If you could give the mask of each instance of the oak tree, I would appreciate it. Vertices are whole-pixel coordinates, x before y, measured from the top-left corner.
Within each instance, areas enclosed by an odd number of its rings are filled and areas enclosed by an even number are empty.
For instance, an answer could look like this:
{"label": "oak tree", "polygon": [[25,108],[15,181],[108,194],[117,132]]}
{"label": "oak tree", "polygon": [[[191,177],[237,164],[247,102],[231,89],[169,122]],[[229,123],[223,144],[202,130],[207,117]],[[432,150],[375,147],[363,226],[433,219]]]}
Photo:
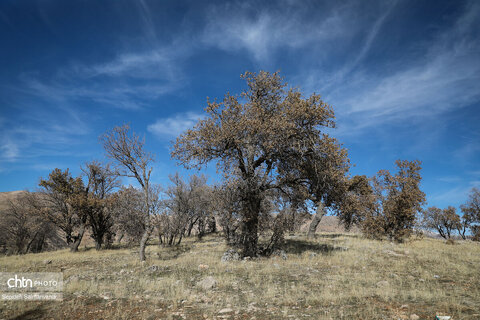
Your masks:
{"label": "oak tree", "polygon": [[423,225],[427,228],[436,230],[442,237],[446,239],[450,239],[452,235],[452,231],[460,228],[461,221],[459,216],[455,213],[456,209],[450,206],[445,209],[441,209],[437,207],[430,207],[423,212]]}
{"label": "oak tree", "polygon": [[396,163],[398,170],[393,176],[388,170],[380,170],[375,177],[372,178],[372,185],[375,198],[375,203],[373,209],[367,211],[362,224],[362,229],[365,234],[371,237],[376,238],[386,237],[393,240],[401,241],[411,234],[415,223],[417,214],[421,211],[421,207],[425,200],[425,194],[420,190],[421,174],[420,176],[421,165],[420,161],[397,160]]}
{"label": "oak tree", "polygon": [[41,198],[44,203],[41,213],[47,220],[54,224],[64,232],[66,242],[72,252],[76,252],[82,240],[86,228],[88,216],[85,213],[79,206],[79,200],[86,196],[86,190],[81,177],[73,178],[67,168],[64,172],[60,169],[56,168],[49,175],[48,179],[40,179],[41,194]]}
{"label": "oak tree", "polygon": [[[472,188],[470,192],[469,197],[466,203],[460,207],[463,214],[463,224],[468,225],[471,230],[473,239],[480,242],[480,189],[476,188]],[[463,230],[463,234],[465,234],[465,230]]]}
{"label": "oak tree", "polygon": [[334,127],[334,113],[332,107],[322,101],[319,95],[313,94],[305,99],[297,89],[286,89],[287,85],[278,74],[262,71],[257,73],[246,72],[242,77],[247,83],[247,89],[242,92],[240,96],[234,96],[227,93],[221,102],[208,100],[206,109],[207,117],[199,120],[195,126],[179,136],[171,155],[187,167],[200,167],[212,161],[217,161],[217,168],[223,171],[225,177],[236,180],[241,199],[241,209],[242,247],[244,256],[257,256],[259,223],[262,203],[270,189],[280,188],[288,182],[279,173],[280,164],[290,162],[294,165],[298,154],[313,148],[317,141],[327,136],[322,134],[324,129]]}
{"label": "oak tree", "polygon": [[112,229],[114,224],[113,215],[114,197],[112,197],[113,190],[119,187],[118,173],[111,169],[110,165],[103,165],[96,160],[86,164],[82,169],[83,174],[87,179],[86,192],[86,196],[78,199],[79,210],[83,210],[88,217],[88,223],[92,232],[91,237],[95,240],[96,248],[99,251],[105,242],[107,247],[111,244],[113,233]]}

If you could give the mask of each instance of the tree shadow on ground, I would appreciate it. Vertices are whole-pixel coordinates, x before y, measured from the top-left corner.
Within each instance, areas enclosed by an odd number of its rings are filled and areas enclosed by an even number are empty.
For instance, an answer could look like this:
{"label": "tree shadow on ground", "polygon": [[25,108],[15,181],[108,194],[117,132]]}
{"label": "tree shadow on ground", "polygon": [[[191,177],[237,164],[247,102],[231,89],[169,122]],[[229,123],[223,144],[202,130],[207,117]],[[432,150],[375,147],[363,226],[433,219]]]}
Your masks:
{"label": "tree shadow on ground", "polygon": [[360,236],[357,234],[353,234],[337,233],[334,233],[330,234],[315,234],[315,238],[328,238],[332,239],[342,237],[353,238],[357,238]]}
{"label": "tree shadow on ground", "polygon": [[138,248],[139,244],[134,242],[131,242],[127,243],[114,243],[107,247],[103,246],[102,246],[100,250],[97,250],[95,246],[89,246],[85,245],[84,247],[79,247],[78,251],[81,252],[86,252],[94,250],[96,250],[100,252],[103,251],[115,250],[130,249]]}
{"label": "tree shadow on ground", "polygon": [[17,316],[9,319],[13,320],[31,320],[44,319],[46,315],[46,310],[41,306],[37,306],[36,308],[28,310]]}
{"label": "tree shadow on ground", "polygon": [[163,249],[159,252],[157,252],[158,259],[163,261],[175,259],[179,257],[180,255],[188,252],[192,250],[192,246],[190,245],[174,245],[176,246],[166,247],[160,247]]}
{"label": "tree shadow on ground", "polygon": [[329,244],[313,243],[308,241],[302,240],[289,239],[285,241],[284,249],[286,253],[295,254],[301,254],[304,252],[308,251],[326,255],[331,254],[336,251],[343,251],[343,248],[339,247],[335,247]]}

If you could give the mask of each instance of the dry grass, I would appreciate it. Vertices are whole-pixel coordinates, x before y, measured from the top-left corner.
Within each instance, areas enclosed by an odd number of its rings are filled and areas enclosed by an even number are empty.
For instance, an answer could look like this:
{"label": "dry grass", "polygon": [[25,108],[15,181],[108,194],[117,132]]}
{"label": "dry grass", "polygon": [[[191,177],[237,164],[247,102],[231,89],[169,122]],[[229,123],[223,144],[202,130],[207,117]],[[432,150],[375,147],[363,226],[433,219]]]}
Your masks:
{"label": "dry grass", "polygon": [[[480,245],[469,241],[448,245],[439,240],[428,239],[399,244],[366,240],[357,235],[345,234],[321,234],[313,241],[300,236],[289,237],[287,244],[287,261],[277,257],[248,261],[223,263],[219,260],[226,248],[220,236],[210,236],[201,241],[189,239],[179,248],[160,248],[154,245],[148,247],[148,261],[144,264],[138,262],[135,249],[119,249],[102,251],[88,250],[75,254],[65,251],[0,258],[0,271],[7,272],[63,271],[65,281],[63,302],[0,302],[0,319],[84,319],[219,319],[223,318],[240,319],[408,319],[413,312],[423,319],[433,319],[436,313],[450,315],[455,319],[480,319]],[[195,284],[209,275],[218,280],[215,289],[204,290]],[[148,268],[154,265],[159,266],[155,272]],[[232,312],[218,313],[228,307]],[[51,264],[44,264],[45,259],[53,260]]]}

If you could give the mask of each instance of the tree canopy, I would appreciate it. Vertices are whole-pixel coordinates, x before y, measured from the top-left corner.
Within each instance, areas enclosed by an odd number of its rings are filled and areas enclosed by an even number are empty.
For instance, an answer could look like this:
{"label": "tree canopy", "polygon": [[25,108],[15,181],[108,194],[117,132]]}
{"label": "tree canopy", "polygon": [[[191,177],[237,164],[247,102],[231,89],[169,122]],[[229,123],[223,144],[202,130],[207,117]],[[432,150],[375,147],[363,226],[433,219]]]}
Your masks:
{"label": "tree canopy", "polygon": [[[238,187],[241,191],[244,240],[243,249],[246,256],[256,256],[258,219],[261,208],[261,203],[269,190],[284,188],[293,182],[297,183],[301,180],[311,180],[307,191],[318,199],[322,198],[325,188],[321,188],[320,180],[313,181],[310,171],[326,167],[324,153],[330,154],[333,150],[324,147],[333,141],[323,130],[335,127],[333,108],[320,99],[317,93],[305,99],[297,89],[287,89],[287,84],[278,74],[262,71],[257,74],[248,72],[241,76],[247,83],[247,89],[239,96],[234,96],[227,93],[222,102],[208,100],[206,109],[207,117],[198,121],[196,125],[178,137],[171,155],[187,167],[199,167],[214,160],[227,178],[238,179]],[[308,161],[316,162],[314,169],[307,166]]]}

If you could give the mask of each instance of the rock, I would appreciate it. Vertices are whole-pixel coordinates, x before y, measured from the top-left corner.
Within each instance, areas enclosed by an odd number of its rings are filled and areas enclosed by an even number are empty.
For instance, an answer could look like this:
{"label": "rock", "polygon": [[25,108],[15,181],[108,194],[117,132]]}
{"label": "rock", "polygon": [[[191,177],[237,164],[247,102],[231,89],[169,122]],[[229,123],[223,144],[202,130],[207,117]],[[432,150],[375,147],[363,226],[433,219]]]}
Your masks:
{"label": "rock", "polygon": [[287,260],[287,255],[284,250],[275,250],[272,254],[272,256],[276,256],[280,257],[284,260]]}
{"label": "rock", "polygon": [[222,262],[235,261],[239,261],[240,259],[240,255],[237,251],[233,249],[228,249],[223,255],[221,259]]}
{"label": "rock", "polygon": [[221,310],[217,312],[220,314],[230,313],[234,311],[230,308],[223,308],[225,309],[221,309]]}
{"label": "rock", "polygon": [[153,265],[149,267],[148,270],[150,272],[155,272],[159,271],[159,266],[155,265]]}
{"label": "rock", "polygon": [[209,269],[209,265],[204,264],[200,264],[198,267],[198,269],[202,270],[206,270]]}
{"label": "rock", "polygon": [[419,316],[415,314],[411,314],[409,318],[411,319],[409,320],[418,320],[421,318]]}
{"label": "rock", "polygon": [[389,250],[385,250],[385,253],[392,256],[398,257],[402,257],[405,255]]}
{"label": "rock", "polygon": [[79,276],[75,275],[73,275],[69,277],[66,282],[67,283],[74,281],[78,281],[80,279]]}
{"label": "rock", "polygon": [[44,259],[43,264],[47,265],[52,263],[52,260],[45,260]]}
{"label": "rock", "polygon": [[202,280],[198,282],[197,282],[196,286],[197,286],[205,290],[209,290],[215,288],[217,284],[217,283],[216,279],[210,276],[208,276]]}
{"label": "rock", "polygon": [[402,309],[408,309],[408,305],[404,304],[406,305],[403,305],[399,308]]}
{"label": "rock", "polygon": [[387,287],[389,284],[389,282],[385,280],[381,281],[380,281],[376,283],[376,286],[379,287]]}

